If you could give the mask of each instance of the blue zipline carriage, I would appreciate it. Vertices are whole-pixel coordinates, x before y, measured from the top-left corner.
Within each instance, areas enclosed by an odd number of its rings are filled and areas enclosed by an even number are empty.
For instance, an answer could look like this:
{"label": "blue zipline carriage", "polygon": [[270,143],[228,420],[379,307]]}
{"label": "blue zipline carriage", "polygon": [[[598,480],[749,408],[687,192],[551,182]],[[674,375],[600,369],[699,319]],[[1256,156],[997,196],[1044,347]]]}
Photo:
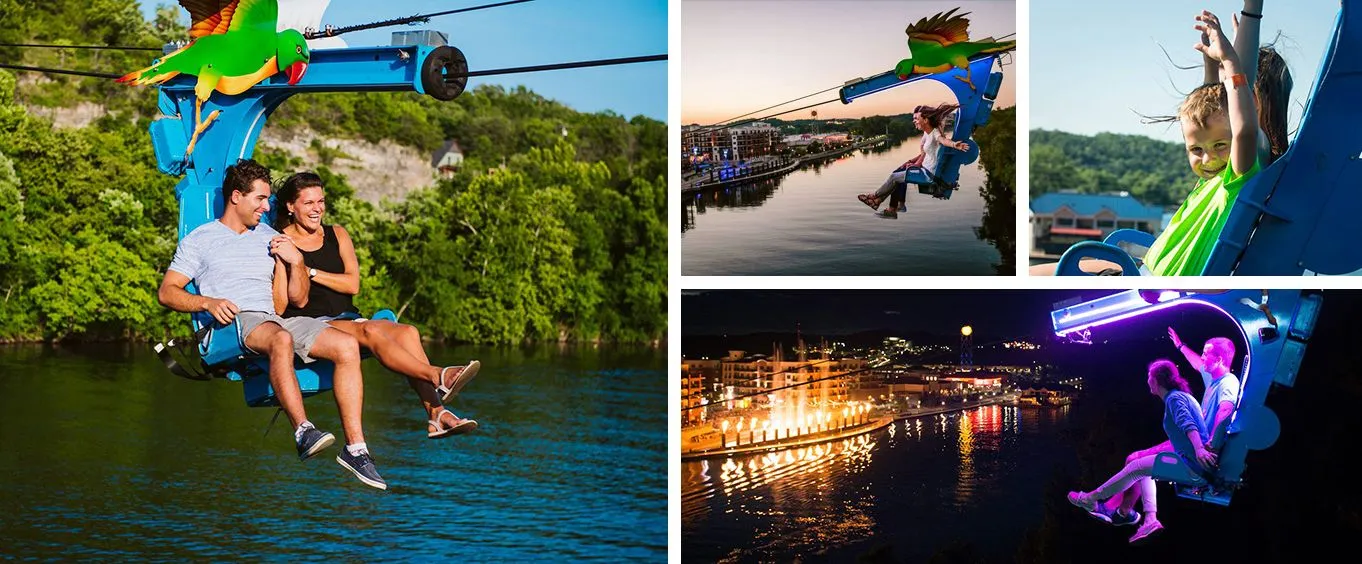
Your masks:
{"label": "blue zipline carriage", "polygon": [[[1355,218],[1362,208],[1362,106],[1358,102],[1362,87],[1362,0],[1342,0],[1331,39],[1294,141],[1280,158],[1246,183],[1232,207],[1201,275],[1302,275],[1306,270],[1322,274],[1345,274],[1362,269],[1362,223]],[[1125,248],[1151,247],[1156,237],[1138,230],[1116,230],[1101,242],[1087,241],[1073,245],[1062,256],[1056,268],[1056,275],[1087,275],[1078,267],[1082,259],[1101,259],[1121,265],[1124,275],[1139,275],[1139,263]]]}
{"label": "blue zipline carriage", "polygon": [[[950,139],[967,143],[970,148],[964,152],[942,145],[937,156],[937,169],[934,175],[916,172],[906,178],[907,183],[919,186],[919,191],[947,199],[958,184],[960,166],[975,162],[979,156],[979,147],[971,137],[976,129],[987,124],[1004,77],[1002,70],[993,70],[1000,54],[981,54],[970,59],[968,75],[989,77],[983,88],[976,89],[962,80],[967,74],[965,70],[953,68],[948,71],[928,74],[915,74],[901,80],[893,70],[868,78],[849,81],[839,91],[840,100],[846,105],[858,98],[921,80],[934,80],[946,86],[955,97],[958,103]],[[907,190],[905,185],[898,190]]]}
{"label": "blue zipline carriage", "polygon": [[[410,45],[374,47],[353,47],[312,51],[308,71],[297,84],[289,86],[286,76],[276,75],[235,96],[213,95],[203,104],[203,115],[220,110],[217,121],[199,136],[191,156],[185,153],[195,126],[195,77],[181,75],[160,86],[158,103],[163,116],[151,123],[150,132],[159,170],[170,175],[185,175],[175,188],[180,210],[178,237],[182,238],[199,226],[217,219],[223,208],[221,189],[225,169],[241,159],[251,158],[258,136],[270,114],[292,95],[311,92],[414,91],[448,102],[463,92],[469,76],[466,60],[459,49],[446,45]],[[214,319],[206,313],[191,314],[191,322],[199,342],[203,374],[191,374],[168,356],[175,344],[157,345],[157,352],[174,373],[194,379],[207,379],[215,375],[242,382],[246,404],[253,407],[279,405],[268,379],[268,359],[246,350],[236,323],[216,328]],[[334,365],[321,359],[306,365],[295,359],[295,369],[304,397],[331,390]],[[371,317],[396,321],[396,315],[384,309]],[[272,221],[274,206],[262,222]],[[186,288],[196,293],[192,284]]]}
{"label": "blue zipline carriage", "polygon": [[1155,463],[1154,478],[1174,482],[1178,496],[1228,506],[1234,490],[1242,486],[1248,450],[1264,450],[1274,444],[1280,433],[1280,423],[1275,413],[1263,403],[1272,384],[1293,386],[1322,304],[1322,296],[1315,292],[1296,290],[1270,290],[1267,294],[1268,313],[1258,307],[1263,290],[1233,290],[1220,293],[1200,293],[1166,290],[1130,290],[1094,300],[1053,310],[1051,314],[1054,335],[1078,341],[1090,341],[1091,333],[1106,325],[1167,310],[1186,308],[1212,312],[1225,316],[1238,328],[1246,348],[1242,369],[1240,397],[1219,453],[1217,468],[1204,475],[1194,472],[1173,453],[1161,453]]}

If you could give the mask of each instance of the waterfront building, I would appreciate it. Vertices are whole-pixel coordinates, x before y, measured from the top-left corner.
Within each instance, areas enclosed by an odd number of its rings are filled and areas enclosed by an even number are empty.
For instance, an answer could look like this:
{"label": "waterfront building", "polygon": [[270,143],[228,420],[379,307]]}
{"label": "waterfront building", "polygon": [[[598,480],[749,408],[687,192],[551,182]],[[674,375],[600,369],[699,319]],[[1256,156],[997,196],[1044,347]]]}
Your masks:
{"label": "waterfront building", "polygon": [[707,410],[698,407],[712,403],[719,397],[722,390],[719,377],[720,371],[720,359],[683,359],[681,366],[682,392],[681,401],[684,427],[705,420]]}
{"label": "waterfront building", "polygon": [[1087,240],[1101,240],[1116,229],[1135,229],[1156,235],[1163,229],[1163,207],[1144,204],[1126,192],[1110,194],[1085,194],[1061,192],[1044,194],[1032,200],[1030,205],[1034,256],[1056,258],[1072,245]]}
{"label": "waterfront building", "polygon": [[[708,370],[706,362],[718,363],[718,380],[701,380],[699,387],[707,391],[711,403],[723,403],[723,408],[744,409],[782,403],[844,403],[859,376],[853,375],[843,379],[837,376],[866,368],[866,359],[830,358],[815,354],[803,361],[791,360],[760,354],[749,354],[745,351],[733,350],[722,359],[714,361],[683,360],[683,373],[705,374]],[[773,390],[795,385],[784,393],[774,393]]]}
{"label": "waterfront building", "polygon": [[687,169],[701,162],[744,161],[755,157],[777,153],[783,147],[779,129],[763,122],[756,122],[746,125],[728,128],[717,128],[693,124],[682,127],[682,157]]}

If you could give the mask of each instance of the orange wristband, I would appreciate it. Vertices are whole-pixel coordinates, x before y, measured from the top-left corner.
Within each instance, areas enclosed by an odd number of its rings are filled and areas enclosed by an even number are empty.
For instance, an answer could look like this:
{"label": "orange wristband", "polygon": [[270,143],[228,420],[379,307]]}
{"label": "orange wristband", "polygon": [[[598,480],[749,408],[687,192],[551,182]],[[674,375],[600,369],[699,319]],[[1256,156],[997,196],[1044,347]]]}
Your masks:
{"label": "orange wristband", "polygon": [[1230,77],[1230,82],[1232,87],[1236,88],[1244,86],[1247,84],[1246,76],[1240,72],[1239,74],[1235,74]]}

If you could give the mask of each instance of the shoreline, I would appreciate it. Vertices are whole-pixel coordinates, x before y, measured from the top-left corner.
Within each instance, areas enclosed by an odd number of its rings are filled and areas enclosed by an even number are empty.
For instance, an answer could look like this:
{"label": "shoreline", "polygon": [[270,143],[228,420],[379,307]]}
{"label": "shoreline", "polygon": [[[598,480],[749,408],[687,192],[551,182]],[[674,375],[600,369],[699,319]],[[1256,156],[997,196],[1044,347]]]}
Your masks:
{"label": "shoreline", "polygon": [[715,458],[747,455],[768,452],[773,452],[814,445],[836,440],[858,436],[884,428],[897,421],[937,415],[985,406],[1004,404],[1009,405],[1017,398],[1016,394],[1008,394],[999,397],[971,404],[966,403],[952,404],[945,406],[921,409],[880,416],[868,423],[834,431],[798,438],[790,442],[783,442],[776,444],[760,444],[722,449],[681,453],[681,462],[687,462]]}

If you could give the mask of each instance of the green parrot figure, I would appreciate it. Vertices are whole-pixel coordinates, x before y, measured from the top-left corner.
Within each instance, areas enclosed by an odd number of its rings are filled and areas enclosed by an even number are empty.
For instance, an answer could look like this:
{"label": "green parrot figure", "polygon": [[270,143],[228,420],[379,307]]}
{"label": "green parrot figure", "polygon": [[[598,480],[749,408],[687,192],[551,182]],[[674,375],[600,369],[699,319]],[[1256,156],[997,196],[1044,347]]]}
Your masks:
{"label": "green parrot figure", "polygon": [[242,93],[264,80],[280,72],[288,73],[288,84],[294,85],[301,79],[310,60],[310,53],[303,34],[293,29],[276,32],[278,16],[278,0],[178,0],[191,16],[190,43],[158,60],[152,65],[119,78],[116,82],[137,85],[160,84],[182,73],[199,77],[195,86],[196,106],[194,132],[187,147],[186,156],[191,154],[198,137],[219,115],[216,110],[201,122],[201,107],[214,90],[229,96]]}
{"label": "green parrot figure", "polygon": [[1009,51],[1015,48],[1016,41],[995,42],[991,37],[979,42],[969,42],[967,13],[955,15],[957,8],[944,13],[939,13],[930,18],[924,18],[906,28],[911,58],[900,61],[894,69],[901,81],[913,74],[944,72],[953,68],[965,69],[966,75],[959,79],[975,89],[970,77],[969,59],[974,55]]}

